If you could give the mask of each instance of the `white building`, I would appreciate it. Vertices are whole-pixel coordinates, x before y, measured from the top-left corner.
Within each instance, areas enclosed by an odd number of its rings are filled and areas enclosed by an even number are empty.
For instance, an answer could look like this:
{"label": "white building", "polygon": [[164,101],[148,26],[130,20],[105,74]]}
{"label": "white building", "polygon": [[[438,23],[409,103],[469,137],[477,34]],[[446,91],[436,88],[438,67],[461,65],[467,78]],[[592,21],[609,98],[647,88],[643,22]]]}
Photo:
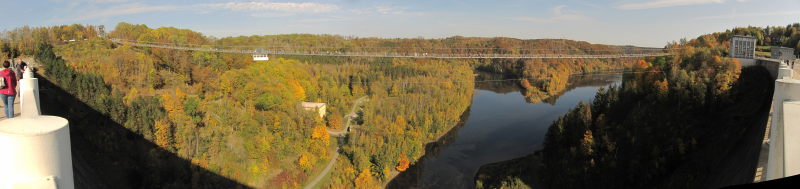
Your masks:
{"label": "white building", "polygon": [[262,49],[256,49],[253,54],[253,60],[256,61],[268,61],[269,59],[268,55],[266,51]]}
{"label": "white building", "polygon": [[731,38],[730,43],[730,57],[734,58],[747,59],[754,59],[755,57],[756,38],[748,36],[735,35]]}
{"label": "white building", "polygon": [[320,117],[322,118],[325,116],[326,112],[326,105],[325,103],[307,102],[302,102],[301,105],[305,110],[317,111],[318,112]]}
{"label": "white building", "polygon": [[784,60],[792,60],[796,59],[795,55],[794,54],[794,49],[785,47],[774,46],[772,47],[771,48],[771,58],[775,59]]}

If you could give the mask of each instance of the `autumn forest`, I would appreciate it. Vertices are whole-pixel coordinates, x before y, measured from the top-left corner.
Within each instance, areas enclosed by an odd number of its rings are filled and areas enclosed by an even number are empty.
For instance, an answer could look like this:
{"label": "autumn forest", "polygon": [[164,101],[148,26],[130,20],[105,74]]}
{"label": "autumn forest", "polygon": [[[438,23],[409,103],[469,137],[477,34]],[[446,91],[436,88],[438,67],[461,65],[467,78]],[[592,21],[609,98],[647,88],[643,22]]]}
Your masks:
{"label": "autumn forest", "polygon": [[[436,141],[460,122],[471,106],[477,71],[493,73],[514,81],[528,103],[538,103],[567,90],[573,76],[598,72],[624,73],[622,85],[602,89],[591,102],[582,103],[553,123],[546,135],[543,149],[522,158],[482,168],[475,186],[490,188],[540,185],[553,188],[620,187],[642,187],[657,183],[666,188],[704,186],[698,176],[696,160],[713,160],[713,154],[702,153],[717,140],[734,140],[747,129],[730,121],[715,127],[704,127],[707,123],[733,117],[757,117],[762,115],[762,97],[771,97],[771,88],[765,87],[764,70],[742,68],[738,61],[727,57],[728,39],[733,34],[758,36],[760,43],[796,47],[800,38],[800,25],[764,28],[740,28],[665,45],[674,56],[638,59],[437,59],[271,55],[269,61],[254,61],[251,55],[142,47],[112,42],[112,38],[151,43],[184,44],[212,47],[280,46],[284,47],[325,46],[347,51],[379,46],[388,48],[377,51],[412,52],[413,48],[452,49],[486,48],[499,53],[557,53],[596,54],[621,52],[628,47],[595,44],[570,40],[463,37],[457,36],[439,39],[410,38],[406,39],[356,38],[332,35],[290,34],[215,38],[191,30],[169,27],[151,28],[145,25],[121,22],[108,32],[101,26],[74,25],[16,28],[0,35],[0,59],[23,58],[32,60],[41,83],[44,114],[61,115],[70,121],[77,188],[303,188],[323,172],[329,162],[336,162],[317,188],[381,188],[424,156],[426,144]],[[322,116],[301,106],[304,101],[326,103],[326,115]],[[526,169],[500,173],[510,166]],[[349,132],[341,137],[331,134],[339,131]],[[624,177],[613,177],[621,173],[637,173]]]}

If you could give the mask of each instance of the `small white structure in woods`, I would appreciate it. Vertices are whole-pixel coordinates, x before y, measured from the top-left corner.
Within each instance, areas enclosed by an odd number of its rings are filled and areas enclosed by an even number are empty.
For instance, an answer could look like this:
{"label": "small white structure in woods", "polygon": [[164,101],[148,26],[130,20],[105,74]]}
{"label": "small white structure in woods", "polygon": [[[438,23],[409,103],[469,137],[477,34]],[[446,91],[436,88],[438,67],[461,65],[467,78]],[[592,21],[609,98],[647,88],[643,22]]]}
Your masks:
{"label": "small white structure in woods", "polygon": [[41,115],[38,89],[38,80],[34,78],[32,72],[26,72],[24,78],[20,81],[21,115],[17,117],[0,121],[0,188],[48,188],[73,189],[74,185],[70,137],[68,121],[62,117]]}
{"label": "small white structure in woods", "polygon": [[256,49],[253,53],[253,60],[256,61],[268,61],[269,59],[268,55],[266,51],[262,49]]}
{"label": "small white structure in woods", "polygon": [[325,103],[307,102],[302,102],[301,105],[305,110],[317,111],[319,114],[322,119],[326,114],[326,105]]}

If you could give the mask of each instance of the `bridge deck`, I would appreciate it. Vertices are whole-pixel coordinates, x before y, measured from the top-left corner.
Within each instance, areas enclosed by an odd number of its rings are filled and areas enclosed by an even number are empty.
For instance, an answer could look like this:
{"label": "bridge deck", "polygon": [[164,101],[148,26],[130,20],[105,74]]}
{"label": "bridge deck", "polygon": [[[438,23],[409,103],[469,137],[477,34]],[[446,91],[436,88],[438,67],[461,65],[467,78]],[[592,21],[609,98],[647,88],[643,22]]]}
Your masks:
{"label": "bridge deck", "polygon": [[[662,49],[643,49],[638,53],[608,54],[513,54],[481,53],[426,53],[422,52],[418,53],[392,52],[345,52],[333,50],[324,50],[317,49],[304,51],[296,50],[277,50],[265,51],[271,55],[287,55],[310,56],[356,57],[377,57],[400,58],[422,58],[445,59],[607,59],[630,58],[636,58],[660,56],[667,56],[672,54],[663,52]],[[196,51],[226,53],[253,54],[254,49],[222,49],[209,47],[191,46],[179,46],[160,44],[133,42],[120,39],[110,39],[115,43],[143,47],[171,49],[179,50]],[[640,53],[644,51],[650,51],[645,53]]]}

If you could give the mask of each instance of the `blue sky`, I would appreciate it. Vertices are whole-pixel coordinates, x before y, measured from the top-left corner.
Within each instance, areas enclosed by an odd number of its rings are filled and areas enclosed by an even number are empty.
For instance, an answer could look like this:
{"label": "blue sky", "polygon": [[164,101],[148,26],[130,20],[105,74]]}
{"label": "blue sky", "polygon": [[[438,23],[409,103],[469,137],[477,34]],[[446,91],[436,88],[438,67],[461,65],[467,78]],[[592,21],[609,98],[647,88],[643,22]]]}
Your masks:
{"label": "blue sky", "polygon": [[105,25],[110,30],[119,22],[145,24],[151,27],[170,26],[195,30],[209,36],[222,37],[240,35],[298,33],[331,34],[365,37],[415,37],[438,38],[456,35],[488,37],[499,36],[529,39],[534,38],[566,38],[606,44],[650,46],[660,47],[670,41],[728,29],[738,26],[784,25],[800,21],[800,0],[564,0],[560,1],[550,0],[395,0],[332,0],[328,1],[308,0],[250,0],[246,1],[228,0],[160,0],[144,1],[122,0],[15,0],[2,3],[0,14],[0,30],[7,30],[26,25],[33,26],[46,26],[77,23],[82,24]]}

